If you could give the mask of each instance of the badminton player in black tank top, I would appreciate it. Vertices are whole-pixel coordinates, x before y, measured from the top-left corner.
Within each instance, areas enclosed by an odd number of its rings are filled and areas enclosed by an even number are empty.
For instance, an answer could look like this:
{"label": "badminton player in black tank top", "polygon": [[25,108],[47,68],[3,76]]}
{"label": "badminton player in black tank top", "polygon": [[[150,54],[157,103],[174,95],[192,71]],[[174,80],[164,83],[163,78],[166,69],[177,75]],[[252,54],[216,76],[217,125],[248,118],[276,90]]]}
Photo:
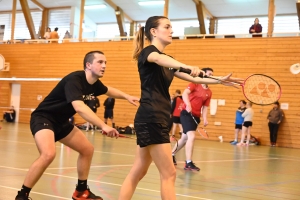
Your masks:
{"label": "badminton player in black tank top", "polygon": [[[168,125],[171,107],[170,102],[169,88],[174,76],[190,82],[210,84],[216,84],[220,82],[212,79],[203,79],[198,77],[201,71],[198,67],[189,66],[177,61],[171,57],[163,53],[165,47],[172,42],[172,27],[168,18],[161,16],[155,16],[148,19],[145,26],[140,28],[136,36],[135,43],[136,47],[134,51],[133,58],[138,61],[138,69],[140,77],[141,87],[141,94],[140,105],[135,117],[135,129],[137,136],[137,145],[135,161],[133,166],[122,185],[119,197],[119,200],[130,200],[138,183],[145,175],[153,160],[159,171],[161,182],[161,199],[176,200],[174,186],[176,175],[176,171],[172,159]],[[181,67],[191,70],[191,75],[176,71]],[[151,45],[144,48],[144,41],[145,35]],[[221,79],[237,81],[237,79],[230,78],[230,74]]]}

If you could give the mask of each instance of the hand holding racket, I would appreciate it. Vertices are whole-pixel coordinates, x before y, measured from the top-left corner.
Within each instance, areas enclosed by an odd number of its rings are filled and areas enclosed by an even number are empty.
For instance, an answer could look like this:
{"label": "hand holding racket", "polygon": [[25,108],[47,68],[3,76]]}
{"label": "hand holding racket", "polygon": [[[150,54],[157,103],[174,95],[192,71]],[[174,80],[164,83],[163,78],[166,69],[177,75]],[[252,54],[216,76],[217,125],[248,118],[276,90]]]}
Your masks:
{"label": "hand holding racket", "polygon": [[[135,139],[137,138],[130,137],[122,134],[118,134],[118,137],[115,138],[124,138]],[[109,136],[108,135],[105,131],[101,131],[103,135]]]}
{"label": "hand holding racket", "polygon": [[[224,77],[221,79],[217,77],[209,76],[204,76],[204,78],[209,78],[213,79],[218,80],[224,84],[224,85],[229,84],[242,86],[243,93],[246,99],[255,104],[260,105],[268,105],[272,104],[280,99],[281,95],[281,88],[278,82],[276,81],[272,78],[266,75],[262,74],[252,74],[245,79],[243,83],[239,83],[241,79],[237,78],[231,78],[231,75],[226,76],[224,81]],[[188,73],[189,71],[190,70],[180,68],[179,71],[181,72]],[[232,82],[229,81],[234,81]]]}
{"label": "hand holding racket", "polygon": [[108,136],[109,137],[113,137],[111,138],[115,137],[118,138],[120,134],[119,133],[117,130],[109,126],[105,125],[106,126],[102,127],[102,134],[104,134]]}
{"label": "hand holding racket", "polygon": [[[198,77],[203,78],[208,78],[220,81],[223,84],[228,86],[232,86],[239,85],[243,83],[244,79],[238,78],[234,78],[230,76],[232,75],[231,73],[227,75],[222,77],[218,77],[210,76],[205,75],[205,71],[204,73],[201,69],[201,72]],[[181,67],[180,69],[179,67],[179,72],[188,73],[186,74],[191,74],[191,70],[190,69],[186,69]]]}
{"label": "hand holding racket", "polygon": [[196,120],[192,114],[191,112],[190,114],[191,116],[195,123],[196,123],[197,127],[196,131],[201,135],[199,136],[201,136],[206,139],[210,138],[209,137],[208,133],[207,132],[204,128],[200,127],[198,122]]}

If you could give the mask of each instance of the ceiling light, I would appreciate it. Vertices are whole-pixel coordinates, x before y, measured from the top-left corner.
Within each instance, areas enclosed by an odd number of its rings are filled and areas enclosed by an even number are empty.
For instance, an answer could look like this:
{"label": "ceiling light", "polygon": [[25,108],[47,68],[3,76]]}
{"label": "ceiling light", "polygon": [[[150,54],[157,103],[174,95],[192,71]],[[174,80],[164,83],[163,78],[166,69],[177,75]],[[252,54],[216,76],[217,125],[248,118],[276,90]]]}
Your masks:
{"label": "ceiling light", "polygon": [[165,3],[165,1],[160,1],[162,0],[158,1],[139,1],[138,4],[142,6],[155,5],[161,5]]}
{"label": "ceiling light", "polygon": [[88,5],[84,6],[84,9],[88,10],[93,9],[106,8],[106,5],[104,4],[99,4],[97,5]]}

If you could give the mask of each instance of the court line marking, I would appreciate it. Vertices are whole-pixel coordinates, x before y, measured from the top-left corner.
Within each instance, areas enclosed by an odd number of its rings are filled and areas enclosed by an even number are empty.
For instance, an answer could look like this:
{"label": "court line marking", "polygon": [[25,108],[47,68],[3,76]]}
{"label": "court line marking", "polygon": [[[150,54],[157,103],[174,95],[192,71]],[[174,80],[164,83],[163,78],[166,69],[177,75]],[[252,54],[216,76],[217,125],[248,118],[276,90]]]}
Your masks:
{"label": "court line marking", "polygon": [[[232,155],[235,153],[232,151],[225,152],[223,151],[216,151],[210,148],[201,147],[197,147],[196,149],[200,149],[205,151],[208,152],[212,152],[224,154],[228,154]],[[101,151],[96,150],[93,152],[98,153],[102,153],[116,155],[126,156],[131,157],[135,157],[135,155],[130,154],[114,153],[111,152]],[[33,142],[21,142],[17,141],[5,140],[0,139],[0,141],[9,142],[19,143],[23,144],[27,144],[36,146],[37,145]],[[248,155],[248,156],[263,157],[267,155],[262,154],[257,154],[253,153]],[[56,148],[58,148],[62,149],[62,145],[61,143],[56,145]],[[75,152],[72,148],[71,150]],[[63,146],[65,146],[64,144]]]}
{"label": "court line marking", "polygon": [[[67,198],[59,196],[51,195],[44,193],[37,192],[33,191],[30,192],[36,194],[37,194],[45,196],[52,197],[59,199],[63,199],[68,200],[71,198]],[[18,191],[20,189],[11,187],[0,185],[0,187],[7,189],[10,189]]]}
{"label": "court line marking", "polygon": [[[256,159],[249,159],[231,160],[217,160],[199,161],[193,161],[196,163],[209,163],[224,162],[228,162],[245,161],[249,161],[266,160],[277,160],[281,158],[258,158]],[[98,168],[115,167],[129,167],[133,166],[133,162],[132,164],[122,165],[96,165],[89,167],[92,168]],[[48,168],[45,170],[63,169],[74,169],[78,167],[76,166],[72,167],[58,167]],[[0,168],[12,169],[17,170],[24,171],[28,171],[28,168],[25,169],[21,168],[7,167],[9,166],[1,166],[0,164]],[[185,163],[185,161],[179,161],[181,162],[176,162],[179,163]],[[156,164],[152,162],[151,165],[155,165]]]}
{"label": "court line marking", "polygon": [[[176,196],[186,197],[194,199],[207,200],[213,200],[211,199],[205,198],[193,196],[181,194],[177,194],[176,192]],[[87,181],[91,182],[105,184],[114,186],[118,186],[120,187],[123,185],[119,184],[116,184],[107,182],[91,180],[91,179]],[[69,199],[71,198],[67,198],[51,195],[50,195],[43,193],[36,192],[32,191],[31,193],[39,194],[42,195],[46,196],[59,198],[64,199]],[[59,177],[68,178],[77,180],[77,178],[68,176],[61,175],[49,173],[45,173],[43,174],[51,175]],[[136,187],[136,189],[142,190],[150,192],[154,192],[159,193],[161,192],[157,190],[153,190],[145,188]],[[0,185],[0,187],[8,189],[18,190],[16,191],[20,190],[19,189],[11,187],[4,186]]]}

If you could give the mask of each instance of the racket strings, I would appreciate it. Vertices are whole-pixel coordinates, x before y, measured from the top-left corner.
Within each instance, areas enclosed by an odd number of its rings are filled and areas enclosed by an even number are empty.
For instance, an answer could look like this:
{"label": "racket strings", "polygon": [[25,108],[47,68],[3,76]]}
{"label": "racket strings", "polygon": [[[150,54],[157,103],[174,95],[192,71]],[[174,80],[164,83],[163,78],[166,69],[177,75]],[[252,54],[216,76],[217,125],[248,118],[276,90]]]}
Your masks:
{"label": "racket strings", "polygon": [[252,102],[256,104],[271,104],[275,102],[280,98],[281,90],[279,85],[276,81],[269,77],[264,75],[256,74],[251,76],[245,81],[243,91],[244,89],[244,94],[247,99]]}

